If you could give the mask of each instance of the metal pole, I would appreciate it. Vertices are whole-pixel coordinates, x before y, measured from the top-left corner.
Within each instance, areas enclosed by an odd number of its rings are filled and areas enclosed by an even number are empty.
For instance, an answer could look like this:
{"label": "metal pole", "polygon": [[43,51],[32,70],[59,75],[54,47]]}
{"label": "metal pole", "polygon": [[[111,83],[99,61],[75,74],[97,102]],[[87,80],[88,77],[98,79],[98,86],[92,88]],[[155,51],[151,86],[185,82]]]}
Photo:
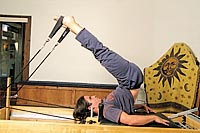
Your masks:
{"label": "metal pole", "polygon": [[10,107],[9,109],[10,105],[10,97],[11,87],[10,83],[11,85],[11,79],[9,76],[7,79],[7,89],[6,102],[6,120],[9,120],[10,112]]}

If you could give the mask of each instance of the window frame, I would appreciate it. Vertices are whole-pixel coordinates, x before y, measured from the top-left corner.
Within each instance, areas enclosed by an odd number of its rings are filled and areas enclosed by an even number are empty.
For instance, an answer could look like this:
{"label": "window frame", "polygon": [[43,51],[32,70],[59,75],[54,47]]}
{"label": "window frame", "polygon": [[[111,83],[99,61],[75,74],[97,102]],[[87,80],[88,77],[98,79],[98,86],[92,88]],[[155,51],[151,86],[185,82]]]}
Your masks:
{"label": "window frame", "polygon": [[[0,14],[0,22],[20,22],[24,24],[25,28],[24,36],[23,40],[24,44],[22,45],[24,45],[23,50],[24,48],[23,59],[23,64],[22,69],[29,63],[30,57],[30,50],[31,34],[31,20],[32,20],[31,16],[14,15],[6,15]],[[29,75],[29,66],[28,66],[23,70],[22,77],[22,81],[26,81],[28,79]]]}

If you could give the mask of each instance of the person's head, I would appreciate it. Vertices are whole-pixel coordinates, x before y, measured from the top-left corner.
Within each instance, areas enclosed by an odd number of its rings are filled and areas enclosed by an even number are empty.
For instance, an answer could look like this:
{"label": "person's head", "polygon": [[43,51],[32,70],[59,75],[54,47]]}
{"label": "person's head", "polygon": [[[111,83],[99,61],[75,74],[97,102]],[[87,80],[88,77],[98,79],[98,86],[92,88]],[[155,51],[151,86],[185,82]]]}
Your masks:
{"label": "person's head", "polygon": [[74,109],[73,116],[76,119],[81,120],[79,121],[85,120],[89,115],[90,117],[90,111],[92,107],[93,111],[93,112],[97,114],[98,112],[98,107],[100,102],[101,104],[101,99],[96,97],[97,96],[81,96],[78,100]]}

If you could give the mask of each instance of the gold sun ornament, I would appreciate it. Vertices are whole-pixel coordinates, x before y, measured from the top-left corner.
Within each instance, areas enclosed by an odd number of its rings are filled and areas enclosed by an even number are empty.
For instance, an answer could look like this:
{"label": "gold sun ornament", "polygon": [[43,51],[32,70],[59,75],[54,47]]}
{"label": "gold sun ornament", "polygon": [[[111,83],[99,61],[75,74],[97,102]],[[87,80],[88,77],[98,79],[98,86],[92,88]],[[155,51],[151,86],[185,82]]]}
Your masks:
{"label": "gold sun ornament", "polygon": [[180,54],[181,52],[181,48],[178,49],[177,53],[174,53],[174,48],[173,48],[170,54],[171,55],[166,55],[164,59],[157,65],[159,66],[155,68],[152,70],[156,70],[158,71],[157,74],[154,75],[154,77],[156,77],[160,76],[158,83],[160,83],[162,80],[162,85],[164,88],[165,84],[165,83],[167,80],[171,88],[171,84],[174,83],[175,78],[180,81],[179,75],[187,76],[186,75],[181,69],[186,69],[188,68],[184,66],[184,63],[188,63],[188,61],[184,60],[181,59],[187,54]]}

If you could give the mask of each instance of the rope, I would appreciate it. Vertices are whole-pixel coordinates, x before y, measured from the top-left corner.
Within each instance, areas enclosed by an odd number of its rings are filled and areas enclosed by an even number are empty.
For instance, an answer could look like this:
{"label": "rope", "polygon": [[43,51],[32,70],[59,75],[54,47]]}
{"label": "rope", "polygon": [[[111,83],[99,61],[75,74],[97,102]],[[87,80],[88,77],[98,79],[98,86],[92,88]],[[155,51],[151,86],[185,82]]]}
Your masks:
{"label": "rope", "polygon": [[58,107],[65,108],[74,109],[74,108],[66,106],[59,105],[50,103],[43,102],[35,100],[28,99],[17,97],[17,98],[21,100],[34,102],[43,104],[50,105],[53,107]]}
{"label": "rope", "polygon": [[[26,80],[27,82],[39,68],[49,56],[55,49],[58,45],[60,43],[56,43],[52,49],[40,63],[36,68]],[[19,89],[18,89],[14,95],[18,95],[17,94],[22,88],[25,84],[24,82]]]}

